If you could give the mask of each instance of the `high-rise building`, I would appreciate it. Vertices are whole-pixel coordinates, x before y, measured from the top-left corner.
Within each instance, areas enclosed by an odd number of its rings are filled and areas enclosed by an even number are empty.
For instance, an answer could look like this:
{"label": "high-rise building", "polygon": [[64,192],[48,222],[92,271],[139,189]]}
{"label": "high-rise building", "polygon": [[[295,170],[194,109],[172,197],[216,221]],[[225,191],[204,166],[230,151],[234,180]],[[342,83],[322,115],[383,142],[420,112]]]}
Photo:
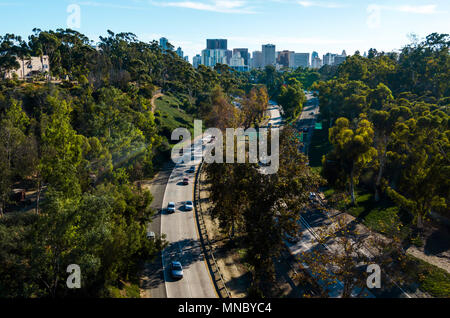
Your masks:
{"label": "high-rise building", "polygon": [[230,62],[230,67],[237,71],[241,72],[250,70],[248,65],[245,65],[245,60],[242,56],[241,58],[241,53],[238,51],[233,54],[233,55]]}
{"label": "high-rise building", "polygon": [[160,39],[160,47],[161,47],[163,51],[167,51],[169,48],[168,43],[169,45],[168,39],[164,37],[163,37],[161,38]]}
{"label": "high-rise building", "polygon": [[323,56],[323,65],[334,65],[334,60],[337,55],[337,54],[328,53]]}
{"label": "high-rise building", "polygon": [[275,56],[276,49],[275,45],[269,44],[265,45],[262,45],[263,66],[264,67],[270,65],[276,66],[276,54]]}
{"label": "high-rise building", "polygon": [[207,48],[202,51],[201,60],[201,64],[206,66],[213,67],[218,63],[223,64],[229,64],[232,57],[232,51],[227,49],[227,39],[207,39]]}
{"label": "high-rise building", "polygon": [[314,57],[316,58],[312,59],[312,63],[311,64],[312,68],[317,69],[321,68],[323,65],[322,60],[318,57]]}
{"label": "high-rise building", "polygon": [[233,56],[237,53],[241,54],[240,55],[244,60],[244,65],[250,66],[249,65],[249,56],[248,49],[246,48],[236,48],[234,49],[233,50]]}
{"label": "high-rise building", "polygon": [[282,67],[289,68],[293,68],[294,66],[295,52],[294,52],[286,50],[281,52],[280,52],[277,59],[277,63]]}
{"label": "high-rise building", "polygon": [[206,66],[213,67],[217,64],[227,64],[227,50],[219,49],[206,49],[202,51],[201,64],[205,65]]}
{"label": "high-rise building", "polygon": [[198,67],[202,62],[202,56],[198,54],[195,57],[194,55],[193,62],[193,67],[197,69]]}
{"label": "high-rise building", "polygon": [[224,63],[229,65],[231,61],[231,59],[233,55],[233,51],[229,50],[226,50],[226,63]]}
{"label": "high-rise building", "polygon": [[185,57],[184,56],[184,53],[181,48],[182,47],[178,47],[177,51],[176,49],[176,54],[181,58]]}
{"label": "high-rise building", "polygon": [[345,50],[344,49],[341,55],[337,55],[334,59],[334,65],[339,65],[343,63],[347,58],[347,55]]}
{"label": "high-rise building", "polygon": [[319,54],[315,51],[313,51],[311,55],[311,60],[312,60],[319,57]]}
{"label": "high-rise building", "polygon": [[263,56],[261,51],[255,51],[253,52],[252,63],[252,68],[256,69],[264,67],[263,66]]}
{"label": "high-rise building", "polygon": [[296,68],[301,67],[306,68],[310,66],[309,57],[310,59],[310,54],[308,53],[295,53],[294,60],[294,67]]}
{"label": "high-rise building", "polygon": [[207,39],[207,49],[210,50],[215,50],[217,49],[222,50],[226,50],[228,49],[227,44],[227,40],[225,39]]}
{"label": "high-rise building", "polygon": [[189,62],[189,57],[188,56],[184,56],[183,59],[187,62]]}

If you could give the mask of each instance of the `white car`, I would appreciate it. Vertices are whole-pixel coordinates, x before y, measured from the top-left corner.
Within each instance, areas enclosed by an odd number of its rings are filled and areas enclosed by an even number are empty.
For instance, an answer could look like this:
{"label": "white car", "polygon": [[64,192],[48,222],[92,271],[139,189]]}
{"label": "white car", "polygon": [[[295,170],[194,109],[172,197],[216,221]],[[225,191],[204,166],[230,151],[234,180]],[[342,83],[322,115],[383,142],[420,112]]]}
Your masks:
{"label": "white car", "polygon": [[171,213],[175,213],[175,203],[173,202],[169,202],[167,209],[168,213],[173,214]]}
{"label": "white car", "polygon": [[148,232],[147,233],[147,239],[154,241],[156,238],[156,236],[154,232],[150,231]]}
{"label": "white car", "polygon": [[317,196],[316,193],[310,192],[310,194],[309,199],[315,201],[313,200],[317,200]]}
{"label": "white car", "polygon": [[192,211],[193,209],[193,202],[191,201],[186,201],[185,204],[184,209],[187,211]]}

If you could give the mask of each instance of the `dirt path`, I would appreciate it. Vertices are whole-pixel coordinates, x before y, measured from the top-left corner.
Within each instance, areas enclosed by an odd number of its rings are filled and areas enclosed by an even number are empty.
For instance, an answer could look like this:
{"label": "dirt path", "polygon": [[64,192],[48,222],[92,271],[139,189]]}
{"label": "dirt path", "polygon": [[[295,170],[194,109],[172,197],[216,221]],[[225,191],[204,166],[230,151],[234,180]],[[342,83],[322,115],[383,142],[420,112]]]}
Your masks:
{"label": "dirt path", "polygon": [[154,113],[156,108],[155,101],[159,98],[165,96],[162,92],[161,94],[161,90],[158,90],[155,94],[155,96],[154,94],[151,100],[152,110],[153,114]]}

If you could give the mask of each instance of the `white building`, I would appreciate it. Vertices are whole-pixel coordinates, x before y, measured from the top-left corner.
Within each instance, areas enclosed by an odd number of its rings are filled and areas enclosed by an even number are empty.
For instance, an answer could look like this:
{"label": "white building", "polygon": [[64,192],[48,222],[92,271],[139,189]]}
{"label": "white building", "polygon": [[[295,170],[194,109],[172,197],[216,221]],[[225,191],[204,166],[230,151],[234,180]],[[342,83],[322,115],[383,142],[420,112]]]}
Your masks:
{"label": "white building", "polygon": [[235,52],[232,57],[230,62],[230,66],[233,67],[238,67],[245,66],[245,61],[243,57],[242,58],[240,52]]}
{"label": "white building", "polygon": [[316,58],[313,58],[311,65],[312,68],[316,69],[320,69],[323,65],[322,60],[318,57],[314,57]]}
{"label": "white building", "polygon": [[213,67],[217,64],[227,64],[227,50],[221,49],[206,49],[202,51],[201,64],[205,65],[206,66]]}
{"label": "white building", "polygon": [[20,65],[18,69],[9,71],[6,75],[6,78],[13,78],[15,73],[20,80],[31,78],[35,75],[40,74],[47,74],[48,77],[50,72],[50,68],[49,57],[45,55],[41,57],[32,57],[28,59],[23,60],[17,57],[15,58]]}
{"label": "white building", "polygon": [[323,65],[334,65],[334,61],[336,56],[338,55],[336,54],[328,53],[323,56]]}

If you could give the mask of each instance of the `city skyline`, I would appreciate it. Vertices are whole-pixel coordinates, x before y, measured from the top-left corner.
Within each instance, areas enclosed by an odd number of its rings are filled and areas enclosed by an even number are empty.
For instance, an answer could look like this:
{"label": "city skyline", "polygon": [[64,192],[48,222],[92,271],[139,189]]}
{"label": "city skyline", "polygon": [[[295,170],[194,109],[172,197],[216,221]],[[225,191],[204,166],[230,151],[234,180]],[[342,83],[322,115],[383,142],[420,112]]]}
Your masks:
{"label": "city skyline", "polygon": [[[422,38],[433,32],[447,33],[450,28],[450,22],[441,18],[450,12],[449,1],[439,0],[388,1],[384,0],[364,1],[347,0],[333,1],[246,0],[159,1],[130,0],[126,1],[111,0],[83,1],[55,1],[46,0],[35,2],[23,0],[12,1],[0,0],[1,31],[13,33],[26,37],[30,35],[35,27],[47,30],[67,27],[68,6],[75,4],[81,8],[80,27],[74,29],[96,40],[110,29],[114,32],[133,32],[142,41],[158,40],[165,36],[175,48],[181,47],[191,62],[193,57],[205,48],[204,39],[228,38],[228,48],[248,48],[249,52],[261,50],[261,45],[269,43],[276,45],[278,51],[290,50],[297,52],[319,52],[320,57],[328,52],[338,53],[345,49],[350,56],[357,50],[364,52],[371,48],[381,51],[397,50],[411,41],[408,35],[413,33]],[[21,24],[14,23],[18,9],[21,13]]]}

